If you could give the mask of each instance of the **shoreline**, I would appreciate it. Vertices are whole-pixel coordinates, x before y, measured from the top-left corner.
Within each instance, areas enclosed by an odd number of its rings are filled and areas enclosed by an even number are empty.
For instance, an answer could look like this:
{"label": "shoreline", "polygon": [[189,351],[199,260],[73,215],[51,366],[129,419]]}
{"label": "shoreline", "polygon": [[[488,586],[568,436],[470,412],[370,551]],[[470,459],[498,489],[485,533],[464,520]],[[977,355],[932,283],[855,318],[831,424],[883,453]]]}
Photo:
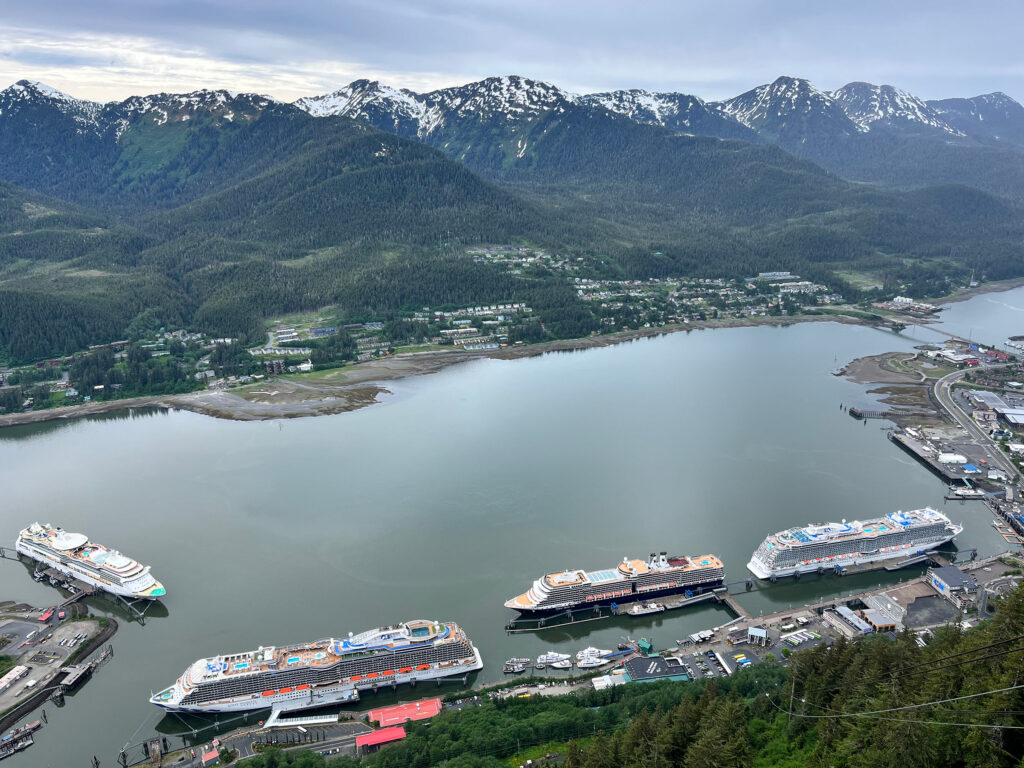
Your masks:
{"label": "shoreline", "polygon": [[276,378],[232,390],[209,390],[177,395],[158,395],[91,403],[46,410],[0,415],[0,429],[54,421],[67,420],[139,408],[182,410],[232,421],[263,421],[337,414],[361,409],[379,403],[378,395],[389,393],[386,382],[435,373],[453,366],[481,359],[513,360],[540,356],[553,352],[570,352],[612,346],[637,340],[688,331],[762,326],[779,327],[808,322],[834,322],[859,325],[872,325],[865,320],[838,314],[783,316],[703,321],[618,332],[606,335],[557,340],[536,344],[482,351],[445,350],[402,354],[312,374]]}
{"label": "shoreline", "polygon": [[[330,415],[358,410],[379,403],[379,394],[390,394],[386,382],[435,373],[455,365],[481,359],[512,360],[540,356],[551,352],[578,351],[615,345],[641,339],[695,330],[768,326],[778,327],[807,322],[834,322],[874,327],[874,322],[841,313],[825,313],[816,315],[778,316],[710,320],[617,332],[606,335],[557,340],[526,346],[483,351],[447,350],[407,353],[313,374],[276,378],[231,390],[207,390],[177,395],[158,395],[91,403],[52,409],[0,415],[0,428],[74,419],[138,408],[181,410],[233,421],[261,421]],[[1024,285],[1023,277],[988,283],[930,300],[939,305],[957,303],[983,294],[1004,292]]]}
{"label": "shoreline", "polygon": [[937,298],[927,300],[930,304],[945,305],[961,302],[986,293],[1000,293],[1024,286],[1024,277],[986,283],[978,286],[965,288],[956,293]]}

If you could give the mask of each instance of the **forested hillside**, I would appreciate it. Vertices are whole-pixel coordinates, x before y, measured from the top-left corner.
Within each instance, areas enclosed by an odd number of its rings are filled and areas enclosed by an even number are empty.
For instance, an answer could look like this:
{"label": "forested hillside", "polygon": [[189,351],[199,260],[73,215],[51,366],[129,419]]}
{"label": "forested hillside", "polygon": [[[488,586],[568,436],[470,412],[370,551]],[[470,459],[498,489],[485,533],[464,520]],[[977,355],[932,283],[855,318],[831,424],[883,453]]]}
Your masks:
{"label": "forested hillside", "polygon": [[954,278],[996,279],[1024,274],[1024,217],[1017,205],[960,185],[899,192],[849,183],[771,145],[676,134],[660,126],[642,124],[594,104],[572,104],[550,89],[539,91],[530,109],[515,112],[497,79],[486,94],[464,99],[458,115],[431,133],[438,150],[339,116],[318,117],[261,96],[214,91],[148,96],[106,105],[84,103],[37,85],[19,84],[0,93],[0,331],[0,361],[22,362],[63,354],[126,336],[144,317],[146,325],[181,327],[262,342],[264,317],[334,303],[348,317],[381,317],[426,307],[521,301],[536,308],[545,336],[581,336],[600,329],[598,319],[564,278],[552,275],[517,276],[468,257],[468,246],[509,243],[588,257],[605,277],[638,278],[685,275],[740,277],[768,269],[791,269],[856,299],[859,292],[839,275],[862,270],[912,296],[943,292]]}
{"label": "forested hillside", "polygon": [[313,753],[268,753],[251,761],[252,768],[273,768],[280,765],[391,768],[495,768],[513,764],[517,753],[557,752],[564,768],[805,768],[809,766],[863,768],[1009,768],[1020,765],[1024,752],[1024,682],[1020,680],[1024,650],[1024,593],[1019,588],[1004,601],[996,618],[976,630],[944,629],[923,649],[907,633],[892,641],[883,635],[793,653],[788,668],[764,663],[719,681],[634,684],[558,698],[503,699],[444,713],[428,723],[407,723],[408,738],[360,762],[349,758],[326,759]]}

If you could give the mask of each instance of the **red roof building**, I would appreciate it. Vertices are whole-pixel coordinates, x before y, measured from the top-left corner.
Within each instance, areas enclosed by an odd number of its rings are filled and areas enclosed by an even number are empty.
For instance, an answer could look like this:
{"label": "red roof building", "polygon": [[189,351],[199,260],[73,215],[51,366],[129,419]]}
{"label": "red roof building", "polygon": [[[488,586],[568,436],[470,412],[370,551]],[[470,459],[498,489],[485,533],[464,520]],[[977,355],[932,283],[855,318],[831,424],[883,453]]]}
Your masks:
{"label": "red roof building", "polygon": [[439,697],[427,700],[371,710],[368,714],[368,721],[377,723],[381,728],[396,725],[412,720],[420,720],[432,718],[442,711],[443,705]]}
{"label": "red roof building", "polygon": [[[356,739],[356,744],[357,752],[366,748],[377,748],[385,744],[391,743],[405,738],[406,734],[404,727],[400,726],[395,726],[376,730],[369,733],[358,735]],[[365,754],[365,752],[360,752],[360,754]]]}

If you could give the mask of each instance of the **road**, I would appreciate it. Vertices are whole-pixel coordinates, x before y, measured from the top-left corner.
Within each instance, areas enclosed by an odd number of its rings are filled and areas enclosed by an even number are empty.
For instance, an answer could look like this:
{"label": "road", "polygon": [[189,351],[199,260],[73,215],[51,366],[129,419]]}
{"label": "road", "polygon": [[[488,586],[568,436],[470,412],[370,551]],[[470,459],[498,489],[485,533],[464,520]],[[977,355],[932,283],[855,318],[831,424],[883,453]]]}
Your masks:
{"label": "road", "polygon": [[992,463],[1005,471],[1010,482],[1014,481],[1017,475],[1017,470],[1005,455],[999,446],[984,430],[980,428],[970,415],[964,412],[954,400],[951,390],[951,385],[967,374],[970,369],[953,372],[937,380],[934,386],[934,393],[937,401],[944,410],[982,446],[987,446],[991,452]]}
{"label": "road", "polygon": [[[364,723],[342,721],[336,725],[314,726],[307,726],[304,734],[293,728],[274,728],[270,732],[257,728],[252,728],[238,733],[230,734],[220,740],[220,747],[237,750],[239,761],[254,756],[253,743],[259,740],[277,738],[281,749],[306,749],[325,754],[337,754],[342,753],[355,754],[355,739],[359,734],[371,732],[373,729]],[[179,768],[201,768],[202,763],[201,756],[204,750],[213,748],[211,742],[195,746],[176,761],[165,762],[165,766],[175,766]],[[191,751],[195,751],[195,757],[191,757]]]}

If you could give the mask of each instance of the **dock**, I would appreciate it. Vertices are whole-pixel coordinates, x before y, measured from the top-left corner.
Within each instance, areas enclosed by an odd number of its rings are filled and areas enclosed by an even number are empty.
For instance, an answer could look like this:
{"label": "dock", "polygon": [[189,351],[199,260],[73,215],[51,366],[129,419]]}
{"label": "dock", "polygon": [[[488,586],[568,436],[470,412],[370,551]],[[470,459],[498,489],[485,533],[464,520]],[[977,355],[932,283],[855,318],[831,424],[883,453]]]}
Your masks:
{"label": "dock", "polygon": [[938,462],[936,457],[932,457],[932,450],[921,441],[905,433],[893,431],[889,433],[889,438],[897,445],[942,479],[949,483],[961,481],[967,476],[958,465],[948,465]]}
{"label": "dock", "polygon": [[94,667],[91,665],[74,665],[65,667],[60,671],[66,674],[60,683],[61,689],[65,692],[72,691],[84,682],[92,674]]}
{"label": "dock", "polygon": [[915,565],[930,563],[934,562],[936,558],[930,554],[922,554],[888,565],[886,565],[884,569],[891,572],[903,569],[903,568]]}
{"label": "dock", "polygon": [[739,603],[735,597],[726,591],[715,595],[720,603],[727,605],[736,615],[738,620],[744,619],[748,620],[754,617]]}
{"label": "dock", "polygon": [[[558,613],[535,617],[522,614],[517,614],[511,618],[505,628],[507,633],[531,632],[616,617],[641,618],[648,616],[657,616],[669,611],[681,609],[705,602],[712,601],[725,604],[741,617],[747,614],[729,593],[727,587],[723,586],[694,595],[673,595],[605,606],[591,606],[568,610]],[[633,607],[648,604],[654,602],[663,605],[665,610],[633,616],[628,612]]]}

